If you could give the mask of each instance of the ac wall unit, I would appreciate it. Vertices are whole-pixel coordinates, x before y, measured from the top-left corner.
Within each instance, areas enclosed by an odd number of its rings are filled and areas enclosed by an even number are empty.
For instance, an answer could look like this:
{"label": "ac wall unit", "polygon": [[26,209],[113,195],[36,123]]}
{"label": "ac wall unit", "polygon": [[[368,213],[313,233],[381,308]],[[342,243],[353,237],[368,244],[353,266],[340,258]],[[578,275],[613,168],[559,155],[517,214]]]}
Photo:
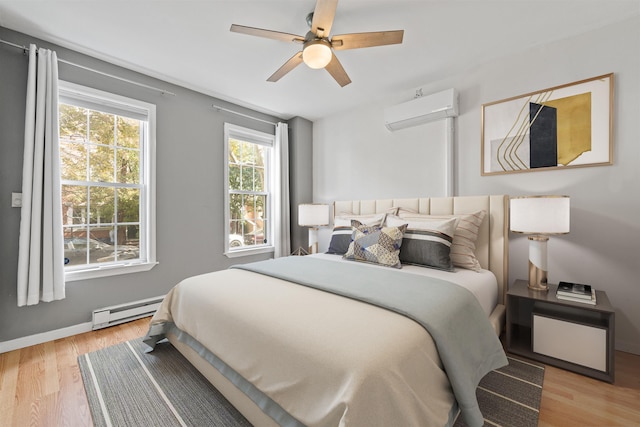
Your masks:
{"label": "ac wall unit", "polygon": [[391,131],[397,130],[426,123],[444,118],[458,116],[458,95],[456,90],[452,88],[434,94],[418,97],[410,101],[387,108],[384,112],[385,126]]}

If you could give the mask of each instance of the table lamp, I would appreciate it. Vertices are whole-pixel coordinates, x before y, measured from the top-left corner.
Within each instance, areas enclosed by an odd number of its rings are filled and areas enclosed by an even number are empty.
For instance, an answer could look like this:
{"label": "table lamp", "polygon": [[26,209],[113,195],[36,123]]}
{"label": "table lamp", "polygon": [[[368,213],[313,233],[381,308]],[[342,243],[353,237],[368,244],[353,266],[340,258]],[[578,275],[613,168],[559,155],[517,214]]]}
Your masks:
{"label": "table lamp", "polygon": [[570,200],[569,196],[527,196],[510,198],[510,230],[517,233],[529,234],[529,289],[536,291],[548,291],[547,278],[547,243],[549,239],[549,235],[570,233]]}
{"label": "table lamp", "polygon": [[318,227],[329,225],[329,205],[325,204],[300,204],[298,207],[298,225],[305,227],[309,227],[309,253],[318,253]]}

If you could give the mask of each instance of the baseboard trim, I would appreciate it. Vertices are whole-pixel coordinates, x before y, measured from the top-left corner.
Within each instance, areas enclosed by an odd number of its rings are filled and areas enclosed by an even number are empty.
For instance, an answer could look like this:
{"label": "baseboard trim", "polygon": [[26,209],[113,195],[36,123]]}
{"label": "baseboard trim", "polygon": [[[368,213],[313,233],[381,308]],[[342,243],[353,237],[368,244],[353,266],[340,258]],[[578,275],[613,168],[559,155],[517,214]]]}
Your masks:
{"label": "baseboard trim", "polygon": [[41,333],[2,342],[0,342],[0,353],[3,353],[55,340],[91,331],[92,329],[92,322],[88,322],[79,324],[59,329]]}
{"label": "baseboard trim", "polygon": [[629,341],[616,340],[616,350],[634,354],[639,355],[640,355],[640,344],[636,343],[628,342]]}

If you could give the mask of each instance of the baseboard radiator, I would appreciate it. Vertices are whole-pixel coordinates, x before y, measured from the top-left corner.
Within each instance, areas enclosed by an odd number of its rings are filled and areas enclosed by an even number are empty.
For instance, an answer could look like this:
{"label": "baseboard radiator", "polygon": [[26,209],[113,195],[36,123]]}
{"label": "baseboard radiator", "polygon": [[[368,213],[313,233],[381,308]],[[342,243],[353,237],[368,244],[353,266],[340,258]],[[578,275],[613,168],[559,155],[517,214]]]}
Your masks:
{"label": "baseboard radiator", "polygon": [[92,316],[92,329],[95,330],[131,321],[152,315],[159,307],[164,297],[164,295],[152,298],[113,306],[101,308],[93,311]]}

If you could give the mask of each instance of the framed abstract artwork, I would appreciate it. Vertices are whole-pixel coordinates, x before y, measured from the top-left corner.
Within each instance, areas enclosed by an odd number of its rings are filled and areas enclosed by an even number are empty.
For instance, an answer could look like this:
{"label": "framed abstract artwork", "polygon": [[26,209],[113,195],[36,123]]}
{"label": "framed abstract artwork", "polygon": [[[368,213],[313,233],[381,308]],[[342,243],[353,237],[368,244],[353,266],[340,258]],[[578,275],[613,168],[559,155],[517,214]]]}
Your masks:
{"label": "framed abstract artwork", "polygon": [[487,175],[613,164],[613,73],[583,80],[482,105],[481,156],[481,174]]}

